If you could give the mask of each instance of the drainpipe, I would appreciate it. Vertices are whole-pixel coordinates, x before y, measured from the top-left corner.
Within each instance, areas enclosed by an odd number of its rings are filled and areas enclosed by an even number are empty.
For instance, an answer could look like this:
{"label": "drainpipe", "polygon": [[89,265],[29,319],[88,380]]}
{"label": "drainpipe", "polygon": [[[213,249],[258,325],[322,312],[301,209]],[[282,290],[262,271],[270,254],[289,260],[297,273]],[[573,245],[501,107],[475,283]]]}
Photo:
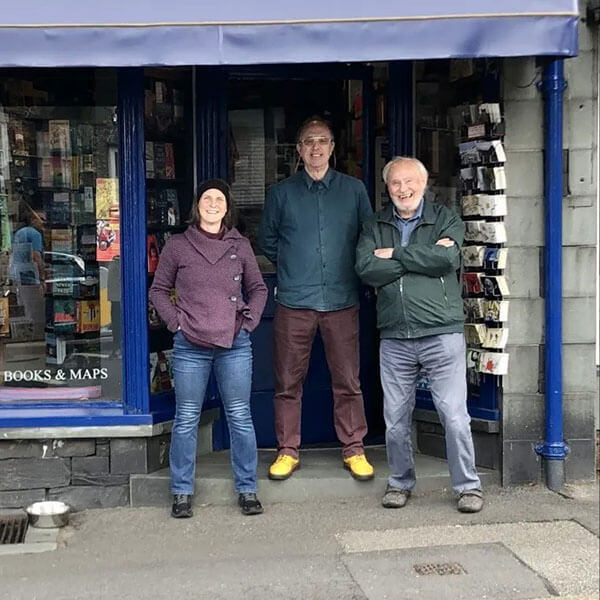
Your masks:
{"label": "drainpipe", "polygon": [[563,59],[552,59],[545,65],[541,86],[544,96],[545,128],[544,134],[545,152],[544,160],[545,200],[545,258],[544,263],[545,279],[545,442],[536,445],[536,452],[543,458],[547,488],[560,491],[564,484],[564,460],[569,450],[563,438],[562,371],[563,366],[562,355],[562,199],[563,177],[562,161],[563,145],[563,92],[566,87]]}

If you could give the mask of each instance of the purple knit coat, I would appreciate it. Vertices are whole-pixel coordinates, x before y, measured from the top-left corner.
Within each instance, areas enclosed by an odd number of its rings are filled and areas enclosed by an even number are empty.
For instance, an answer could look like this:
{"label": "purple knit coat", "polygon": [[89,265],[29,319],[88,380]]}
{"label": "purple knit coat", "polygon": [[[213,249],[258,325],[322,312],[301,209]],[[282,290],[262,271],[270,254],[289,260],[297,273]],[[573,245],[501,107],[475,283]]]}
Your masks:
{"label": "purple knit coat", "polygon": [[[236,318],[239,312],[243,315],[242,327],[251,331],[258,325],[266,302],[268,292],[249,241],[234,228],[226,232],[221,240],[207,238],[195,226],[191,226],[183,233],[171,236],[163,249],[150,291],[150,299],[170,331],[176,331],[179,327],[187,340],[202,346],[217,346],[231,349],[236,327]],[[169,297],[169,292],[173,287],[176,291],[177,299],[174,305]],[[244,302],[242,291],[247,295],[248,303]]]}

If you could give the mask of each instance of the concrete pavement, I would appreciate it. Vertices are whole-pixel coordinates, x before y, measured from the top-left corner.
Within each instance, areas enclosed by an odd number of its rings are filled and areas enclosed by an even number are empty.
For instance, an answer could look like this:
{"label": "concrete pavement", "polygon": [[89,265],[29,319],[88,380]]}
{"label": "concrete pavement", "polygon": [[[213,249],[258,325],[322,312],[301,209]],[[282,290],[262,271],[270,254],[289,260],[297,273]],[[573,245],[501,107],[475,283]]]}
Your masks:
{"label": "concrete pavement", "polygon": [[57,550],[49,553],[0,556],[0,599],[9,600],[200,599],[390,599],[508,600],[560,597],[581,600],[598,599],[598,487],[596,483],[567,487],[561,496],[540,486],[507,489],[491,486],[486,489],[486,507],[480,514],[464,515],[456,511],[454,498],[447,489],[416,493],[404,509],[387,510],[380,507],[380,490],[363,497],[317,499],[266,504],[264,516],[243,517],[234,503],[213,505],[196,502],[194,519],[173,520],[165,507],[90,510],[74,514],[70,525],[59,533]]}

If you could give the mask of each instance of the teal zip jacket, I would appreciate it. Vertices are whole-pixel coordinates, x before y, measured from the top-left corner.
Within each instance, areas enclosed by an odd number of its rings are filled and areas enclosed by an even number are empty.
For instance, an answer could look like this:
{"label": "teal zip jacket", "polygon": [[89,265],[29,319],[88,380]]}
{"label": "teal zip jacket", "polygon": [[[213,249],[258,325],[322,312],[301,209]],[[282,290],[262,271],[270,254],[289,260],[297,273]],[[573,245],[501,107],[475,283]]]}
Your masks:
{"label": "teal zip jacket", "polygon": [[[396,226],[391,204],[371,217],[364,225],[356,251],[356,270],[363,282],[374,287],[377,294],[377,325],[383,338],[407,339],[447,333],[463,333],[464,321],[461,287],[457,274],[460,264],[460,250],[464,235],[464,225],[460,217],[453,211],[424,199],[422,218],[410,236],[408,244],[402,248],[400,234]],[[394,248],[392,259],[376,258],[373,252],[376,248]],[[445,237],[452,239],[456,243],[451,249],[436,244],[437,240]]]}
{"label": "teal zip jacket", "polygon": [[329,169],[321,181],[315,181],[303,171],[297,173],[271,187],[268,192],[262,217],[258,240],[259,246],[268,259],[276,265],[278,281],[277,286],[277,301],[286,307],[328,311],[343,309],[357,304],[359,282],[354,269],[355,250],[362,224],[373,214],[366,190],[362,182],[355,178]]}

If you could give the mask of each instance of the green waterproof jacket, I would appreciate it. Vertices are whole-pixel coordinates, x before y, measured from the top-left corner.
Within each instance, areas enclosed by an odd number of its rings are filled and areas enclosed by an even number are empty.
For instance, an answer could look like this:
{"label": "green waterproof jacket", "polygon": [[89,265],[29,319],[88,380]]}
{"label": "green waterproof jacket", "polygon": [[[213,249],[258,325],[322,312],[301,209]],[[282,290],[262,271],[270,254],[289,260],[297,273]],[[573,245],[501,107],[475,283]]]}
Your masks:
{"label": "green waterproof jacket", "polygon": [[[356,271],[363,282],[374,287],[377,294],[377,325],[383,338],[407,339],[447,333],[463,332],[464,320],[461,286],[457,274],[460,264],[460,250],[464,235],[464,225],[459,215],[446,207],[424,200],[422,217],[412,233],[406,246],[401,247],[401,236],[396,225],[391,204],[371,217],[363,226],[356,253]],[[376,248],[394,248],[392,259],[376,258],[373,252]],[[448,249],[435,243],[443,237],[451,238],[456,244]]]}

